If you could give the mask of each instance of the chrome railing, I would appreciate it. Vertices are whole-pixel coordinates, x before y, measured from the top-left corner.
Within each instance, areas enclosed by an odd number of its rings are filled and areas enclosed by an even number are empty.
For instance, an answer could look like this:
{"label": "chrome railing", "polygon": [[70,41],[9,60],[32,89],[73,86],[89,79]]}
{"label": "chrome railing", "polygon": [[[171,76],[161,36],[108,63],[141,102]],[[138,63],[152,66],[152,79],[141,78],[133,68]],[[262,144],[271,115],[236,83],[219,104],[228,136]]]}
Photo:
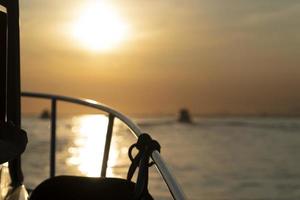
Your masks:
{"label": "chrome railing", "polygon": [[[99,110],[107,113],[109,120],[107,129],[106,140],[104,149],[104,153],[101,171],[101,177],[105,177],[106,175],[107,164],[108,160],[111,141],[113,130],[114,119],[117,118],[127,125],[135,137],[137,137],[142,134],[141,129],[130,119],[121,113],[105,105],[92,100],[85,99],[75,98],[64,96],[48,94],[27,92],[22,92],[21,96],[25,97],[47,99],[51,101],[51,133],[50,156],[50,177],[55,176],[55,171],[56,165],[55,163],[56,159],[55,155],[56,149],[56,133],[57,111],[57,101],[67,102],[75,104],[81,105]],[[165,162],[158,151],[154,151],[151,156],[158,170],[166,183],[168,187],[170,192],[175,200],[184,200],[187,198],[175,178],[170,171]]]}

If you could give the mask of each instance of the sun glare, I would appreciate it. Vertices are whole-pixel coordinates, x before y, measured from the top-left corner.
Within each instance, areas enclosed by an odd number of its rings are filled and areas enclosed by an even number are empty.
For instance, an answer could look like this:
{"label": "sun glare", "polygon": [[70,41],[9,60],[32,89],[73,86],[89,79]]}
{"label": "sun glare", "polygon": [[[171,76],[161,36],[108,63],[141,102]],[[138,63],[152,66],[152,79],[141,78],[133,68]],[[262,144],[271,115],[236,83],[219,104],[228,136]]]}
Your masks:
{"label": "sun glare", "polygon": [[76,41],[78,41],[85,47],[91,50],[96,51],[103,51],[113,49],[120,45],[120,43],[126,39],[128,34],[128,26],[122,18],[113,8],[106,5],[102,3],[95,3],[83,9],[76,20],[73,25],[73,35]]}

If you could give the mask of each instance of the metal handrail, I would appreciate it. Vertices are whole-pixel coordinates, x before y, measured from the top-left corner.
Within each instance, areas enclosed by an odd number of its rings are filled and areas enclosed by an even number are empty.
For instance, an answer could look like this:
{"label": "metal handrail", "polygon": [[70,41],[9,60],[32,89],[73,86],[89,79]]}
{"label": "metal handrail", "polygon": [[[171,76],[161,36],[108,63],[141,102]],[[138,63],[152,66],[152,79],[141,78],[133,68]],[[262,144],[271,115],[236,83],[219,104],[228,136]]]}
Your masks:
{"label": "metal handrail", "polygon": [[[101,176],[105,176],[108,158],[111,139],[113,123],[115,118],[117,118],[127,125],[135,137],[137,137],[142,134],[141,130],[133,121],[123,114],[106,105],[97,102],[93,100],[77,98],[70,97],[50,94],[40,93],[27,92],[23,92],[20,94],[24,97],[36,98],[47,99],[51,100],[51,136],[50,159],[50,177],[53,177],[55,174],[55,157],[56,125],[57,101],[61,101],[81,105],[103,111],[109,114],[109,120],[107,132],[105,148],[101,173]],[[170,171],[165,162],[158,151],[154,151],[151,156],[157,168],[167,185],[172,195],[175,200],[183,200],[187,199],[183,191],[179,185],[177,181]]]}

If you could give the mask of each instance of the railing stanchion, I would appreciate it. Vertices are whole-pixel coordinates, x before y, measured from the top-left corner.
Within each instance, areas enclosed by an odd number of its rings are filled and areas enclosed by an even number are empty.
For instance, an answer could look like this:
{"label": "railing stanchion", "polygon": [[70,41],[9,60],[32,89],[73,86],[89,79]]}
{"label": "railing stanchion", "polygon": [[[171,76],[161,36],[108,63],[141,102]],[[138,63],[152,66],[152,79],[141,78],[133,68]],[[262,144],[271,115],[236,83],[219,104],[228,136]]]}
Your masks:
{"label": "railing stanchion", "polygon": [[54,177],[55,176],[56,160],[56,129],[57,111],[57,100],[54,98],[52,98],[51,103],[51,136],[50,141],[51,139],[50,146],[50,177]]}
{"label": "railing stanchion", "polygon": [[112,135],[113,131],[114,119],[114,115],[110,114],[109,115],[109,120],[107,129],[106,140],[104,150],[103,158],[102,162],[101,177],[106,177],[107,166],[109,155],[110,148]]}

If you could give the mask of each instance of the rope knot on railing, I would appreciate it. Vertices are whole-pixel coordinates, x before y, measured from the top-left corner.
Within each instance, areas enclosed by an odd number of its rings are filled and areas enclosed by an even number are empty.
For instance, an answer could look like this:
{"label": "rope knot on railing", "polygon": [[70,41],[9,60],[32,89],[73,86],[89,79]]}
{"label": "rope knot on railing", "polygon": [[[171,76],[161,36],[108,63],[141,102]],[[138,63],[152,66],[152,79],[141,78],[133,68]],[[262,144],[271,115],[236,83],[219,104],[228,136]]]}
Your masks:
{"label": "rope knot on railing", "polygon": [[[152,139],[148,134],[141,134],[138,138],[138,142],[130,146],[128,153],[128,155],[131,161],[131,164],[129,168],[127,176],[127,180],[131,180],[138,166],[139,168],[135,190],[135,199],[141,199],[146,193],[148,186],[148,168],[152,166],[154,162],[149,163],[152,152],[156,150],[160,152],[161,147],[160,146],[160,145],[157,141]],[[135,157],[133,157],[132,152],[135,147],[138,151],[138,152]]]}
{"label": "rope knot on railing", "polygon": [[[152,139],[148,134],[143,134],[138,137],[137,143],[134,144],[130,146],[128,153],[128,155],[132,163],[139,162],[142,154],[145,154],[150,157],[152,152],[156,150],[160,152],[161,146],[160,148],[160,144],[157,141]],[[132,152],[135,147],[139,152],[133,159]],[[155,163],[152,162],[148,164],[151,166]]]}

